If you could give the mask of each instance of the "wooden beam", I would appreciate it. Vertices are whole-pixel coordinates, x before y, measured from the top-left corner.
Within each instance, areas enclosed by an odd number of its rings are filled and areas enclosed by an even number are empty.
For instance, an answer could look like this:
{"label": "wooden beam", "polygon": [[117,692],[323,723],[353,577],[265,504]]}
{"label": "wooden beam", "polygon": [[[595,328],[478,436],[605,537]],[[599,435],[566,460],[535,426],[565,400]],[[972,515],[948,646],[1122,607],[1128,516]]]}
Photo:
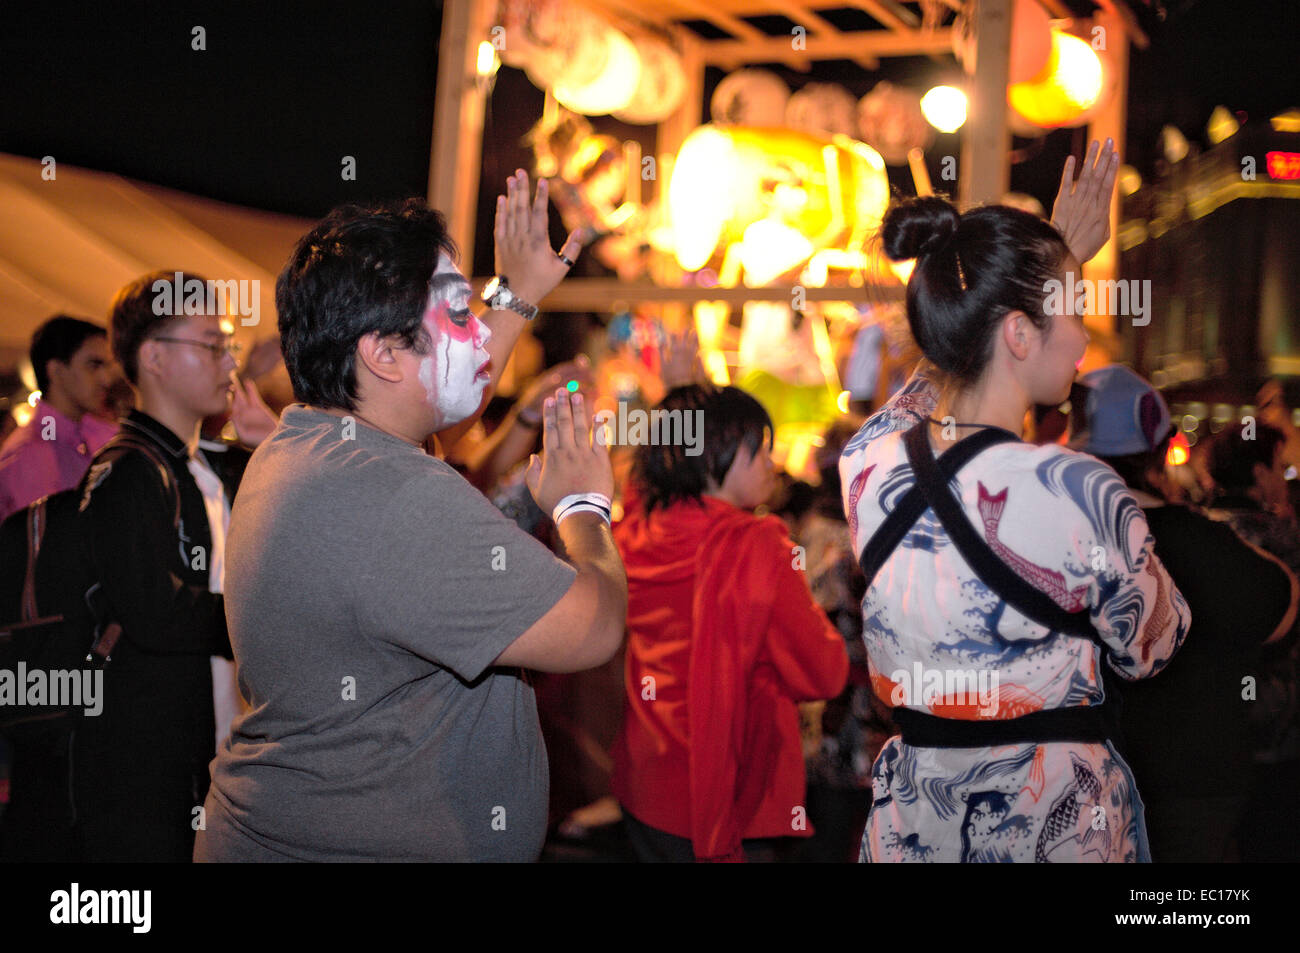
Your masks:
{"label": "wooden beam", "polygon": [[999,202],[1009,187],[1008,158],[1010,139],[1007,123],[1007,87],[1009,75],[1012,8],[1013,0],[980,0],[977,16],[975,64],[967,64],[968,71],[973,73],[968,83],[970,104],[967,119],[962,131],[962,156],[959,172],[962,207]]}
{"label": "wooden beam", "polygon": [[1149,39],[1142,29],[1134,13],[1125,0],[1095,0],[1104,12],[1114,17],[1118,17],[1123,24],[1130,40],[1141,49],[1147,49],[1150,43]]}
{"label": "wooden beam", "polygon": [[867,13],[884,26],[897,31],[906,31],[920,26],[920,20],[914,12],[889,0],[848,0],[850,5]]}
{"label": "wooden beam", "polygon": [[687,18],[702,19],[744,40],[753,40],[767,37],[762,31],[729,12],[720,9],[717,5],[699,0],[660,0],[660,2],[673,7],[687,14]]}
{"label": "wooden beam", "polygon": [[[700,40],[686,28],[678,26],[672,30],[680,56],[686,87],[680,104],[674,112],[657,126],[656,152],[659,157],[669,154],[675,156],[687,136],[704,121],[702,114],[705,106],[703,102],[704,66]],[[668,183],[661,182],[661,194]]]}
{"label": "wooden beam", "polygon": [[[911,31],[904,33],[880,30],[841,33],[833,36],[808,37],[807,50],[796,55],[811,60],[842,59],[926,55],[934,53],[951,53],[951,27],[927,33]],[[702,45],[704,60],[710,64],[784,62],[791,56],[790,41],[784,37],[766,37],[761,40],[747,41],[704,41]]]}
{"label": "wooden beam", "polygon": [[779,14],[799,25],[803,25],[810,35],[817,34],[838,34],[840,30],[812,9],[795,3],[790,3],[785,6],[786,11]]}
{"label": "wooden beam", "polygon": [[[902,300],[905,289],[899,284],[882,285],[811,287],[782,285],[757,288],[740,287],[726,288],[706,288],[695,286],[662,286],[639,282],[631,283],[615,278],[571,278],[564,281],[540,303],[545,310],[568,311],[609,311],[615,304],[662,303],[691,303],[703,301],[718,301],[740,306],[749,301],[776,301],[790,303],[796,287],[803,289],[803,297],[808,301],[860,302],[866,300]],[[476,294],[487,281],[488,277],[474,277],[471,282]]]}
{"label": "wooden beam", "polygon": [[444,0],[428,186],[428,203],[446,215],[451,236],[467,261],[472,264],[482,150],[482,136],[486,97],[476,80],[477,48],[488,36],[495,5],[487,0]]}
{"label": "wooden beam", "polygon": [[[705,69],[698,37],[686,28],[678,25],[671,28],[680,56],[687,87],[678,108],[656,127],[655,177],[652,189],[663,210],[668,210],[668,192],[674,161],[686,137],[706,119],[703,95]],[[651,277],[657,284],[674,285],[680,284],[682,273],[673,255],[653,254],[651,258]],[[679,305],[668,308],[665,318],[671,328],[680,329],[686,326],[688,316],[684,308]]]}

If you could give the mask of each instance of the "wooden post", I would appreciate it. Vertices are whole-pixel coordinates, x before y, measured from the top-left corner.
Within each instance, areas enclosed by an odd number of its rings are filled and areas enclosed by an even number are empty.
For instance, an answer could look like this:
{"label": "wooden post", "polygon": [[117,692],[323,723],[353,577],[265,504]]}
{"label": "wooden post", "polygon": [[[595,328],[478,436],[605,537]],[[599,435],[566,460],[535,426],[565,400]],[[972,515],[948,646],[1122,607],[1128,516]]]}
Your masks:
{"label": "wooden post", "polygon": [[[652,190],[665,210],[668,206],[668,187],[678,151],[687,136],[702,123],[704,109],[703,94],[705,66],[700,42],[683,28],[677,27],[672,32],[681,56],[683,72],[686,78],[686,88],[679,107],[657,126],[655,180]],[[656,283],[667,285],[678,284],[682,272],[671,255],[656,254],[652,256],[651,274]],[[689,305],[665,301],[660,310],[664,324],[672,330],[683,330],[692,320]]]}
{"label": "wooden post", "polygon": [[486,96],[477,80],[476,66],[478,45],[489,38],[495,4],[488,0],[444,0],[428,188],[428,202],[447,216],[450,233],[461,252],[463,269],[472,269],[482,149],[482,137]]}
{"label": "wooden post", "polygon": [[[1093,118],[1089,126],[1088,141],[1112,139],[1122,161],[1125,157],[1128,65],[1130,38],[1120,15],[1099,10],[1094,20],[1095,26],[1103,27],[1104,33],[1091,33],[1105,43],[1105,50],[1097,51],[1116,73],[1116,84],[1112,97]],[[1112,197],[1110,212],[1110,238],[1100,251],[1084,268],[1085,276],[1095,281],[1111,280],[1119,277],[1119,256],[1120,194],[1117,186]],[[1114,317],[1106,315],[1087,315],[1084,323],[1092,339],[1089,351],[1097,350],[1098,364],[1119,358],[1120,344]],[[1090,368],[1091,352],[1085,359],[1085,369]]]}
{"label": "wooden post", "polygon": [[1007,86],[1009,78],[1012,0],[979,0],[977,9],[975,62],[968,90],[968,116],[964,126],[960,178],[960,198],[963,209],[978,204],[1000,202],[1009,187],[1008,155],[1010,142],[1007,121]]}

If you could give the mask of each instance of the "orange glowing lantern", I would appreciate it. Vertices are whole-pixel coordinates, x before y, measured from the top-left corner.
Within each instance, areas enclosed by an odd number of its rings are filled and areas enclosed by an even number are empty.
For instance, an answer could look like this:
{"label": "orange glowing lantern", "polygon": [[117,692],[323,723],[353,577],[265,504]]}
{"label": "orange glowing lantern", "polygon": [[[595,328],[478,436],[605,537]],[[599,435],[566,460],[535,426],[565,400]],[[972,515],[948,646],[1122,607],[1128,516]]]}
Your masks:
{"label": "orange glowing lantern", "polygon": [[1028,81],[1009,84],[1007,94],[1012,113],[1012,127],[1018,131],[1017,122],[1028,125],[1034,134],[1041,128],[1055,128],[1079,124],[1101,98],[1104,86],[1104,70],[1100,59],[1088,43],[1079,38],[1053,29],[1051,53],[1046,64],[1038,74]]}
{"label": "orange glowing lantern", "polygon": [[[867,144],[841,136],[827,137],[785,128],[705,125],[699,127],[687,137],[678,154],[668,191],[676,257],[683,270],[696,271],[710,262],[718,252],[743,242],[751,254],[790,254],[795,234],[803,236],[806,255],[823,248],[857,249],[869,231],[878,227],[889,201],[889,184],[883,158]],[[772,268],[754,268],[769,273]]]}

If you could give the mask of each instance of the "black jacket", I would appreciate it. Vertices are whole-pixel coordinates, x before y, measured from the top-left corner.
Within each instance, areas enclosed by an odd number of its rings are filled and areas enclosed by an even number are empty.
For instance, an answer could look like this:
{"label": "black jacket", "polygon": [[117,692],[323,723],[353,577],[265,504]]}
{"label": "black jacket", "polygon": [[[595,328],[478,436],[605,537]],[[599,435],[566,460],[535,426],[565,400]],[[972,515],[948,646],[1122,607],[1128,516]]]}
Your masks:
{"label": "black jacket", "polygon": [[108,448],[97,457],[83,480],[81,506],[87,557],[104,589],[112,616],[124,629],[105,671],[103,714],[81,720],[73,744],[73,795],[85,859],[93,861],[189,861],[198,806],[202,804],[209,784],[208,765],[215,753],[210,655],[231,656],[222,596],[208,591],[211,537],[202,495],[189,471],[186,444],[159,422],[137,409],[122,421],[123,430],[152,442],[167,462],[180,497],[180,527],[173,525],[174,498],[166,492],[158,466],[140,450]]}

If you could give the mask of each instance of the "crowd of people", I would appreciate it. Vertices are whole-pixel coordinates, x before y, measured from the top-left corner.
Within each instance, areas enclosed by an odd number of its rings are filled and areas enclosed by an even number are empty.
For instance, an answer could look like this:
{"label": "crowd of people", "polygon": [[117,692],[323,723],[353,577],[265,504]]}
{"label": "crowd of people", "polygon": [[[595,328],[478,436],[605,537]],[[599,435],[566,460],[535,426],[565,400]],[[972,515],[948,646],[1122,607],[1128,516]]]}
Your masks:
{"label": "crowd of people", "polygon": [[[1197,448],[1208,495],[1193,505],[1165,462],[1175,427],[1160,392],[1128,368],[1112,364],[1075,379],[1088,337],[1079,313],[1049,310],[1046,284],[1067,283],[1104,244],[1118,157],[1094,143],[1075,182],[1068,166],[1051,220],[999,205],[962,212],[936,196],[897,202],[880,232],[889,258],[917,261],[907,286],[907,321],[923,359],[898,390],[823,435],[815,485],[777,474],[770,412],[744,389],[711,383],[690,334],[665,336],[650,387],[658,411],[703,421],[698,440],[611,447],[598,418],[600,355],[558,362],[518,388],[513,401],[494,396],[520,336],[583,249],[576,232],[556,252],[547,234],[547,184],[512,175],[495,211],[496,275],[478,317],[442,215],[420,201],[337,209],[300,239],[276,284],[279,345],[295,401],[277,414],[264,402],[221,314],[157,314],[158,285],[198,278],[171,270],[141,276],[117,293],[106,324],[59,315],[37,330],[29,353],[41,399],[0,450],[0,547],[7,559],[0,603],[4,660],[85,668],[103,681],[102,711],[5,714],[10,786],[0,825],[0,855],[9,860],[122,861],[537,860],[549,836],[580,840],[616,828],[626,855],[644,861],[1155,861],[1295,858],[1300,850],[1288,796],[1300,767],[1295,637],[1300,546],[1286,465],[1299,440],[1273,387],[1255,419]],[[617,712],[592,758],[604,766],[590,805],[554,816],[546,726],[581,734],[580,713],[558,711],[546,679],[620,664]],[[1074,394],[1083,398],[1077,426],[1056,438],[1025,423]],[[135,394],[120,421],[104,416],[116,363]]]}

